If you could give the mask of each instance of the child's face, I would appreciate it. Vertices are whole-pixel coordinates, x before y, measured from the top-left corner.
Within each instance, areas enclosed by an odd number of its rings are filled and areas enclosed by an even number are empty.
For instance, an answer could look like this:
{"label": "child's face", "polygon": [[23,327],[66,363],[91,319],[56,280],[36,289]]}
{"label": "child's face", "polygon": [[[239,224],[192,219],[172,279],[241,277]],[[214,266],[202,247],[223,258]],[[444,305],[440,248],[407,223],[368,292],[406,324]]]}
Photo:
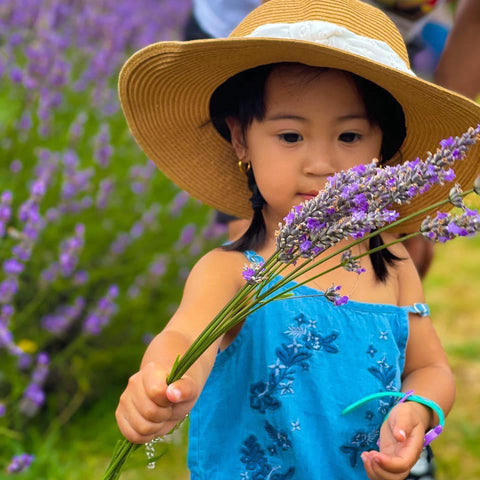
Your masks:
{"label": "child's face", "polygon": [[325,185],[327,177],[338,171],[369,162],[379,156],[382,140],[382,133],[379,127],[370,123],[366,116],[366,109],[352,77],[347,73],[337,70],[322,70],[297,65],[279,67],[271,72],[265,86],[265,118],[261,121],[254,119],[243,140],[239,125],[234,121],[229,123],[232,133],[232,143],[240,160],[251,162],[257,184],[267,204],[264,208],[264,214],[273,215],[272,220],[281,219],[287,214],[290,208],[315,195]]}

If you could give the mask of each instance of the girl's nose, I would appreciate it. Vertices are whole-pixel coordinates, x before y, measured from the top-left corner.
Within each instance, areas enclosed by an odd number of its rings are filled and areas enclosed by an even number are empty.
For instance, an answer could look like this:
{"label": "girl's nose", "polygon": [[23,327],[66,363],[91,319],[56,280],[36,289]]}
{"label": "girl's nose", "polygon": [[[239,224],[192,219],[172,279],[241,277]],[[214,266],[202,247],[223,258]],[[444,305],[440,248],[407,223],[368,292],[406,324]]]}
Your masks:
{"label": "girl's nose", "polygon": [[334,160],[332,156],[332,152],[324,146],[319,146],[316,148],[311,148],[306,154],[306,158],[304,159],[303,170],[306,175],[325,176],[331,175],[335,172],[334,165]]}

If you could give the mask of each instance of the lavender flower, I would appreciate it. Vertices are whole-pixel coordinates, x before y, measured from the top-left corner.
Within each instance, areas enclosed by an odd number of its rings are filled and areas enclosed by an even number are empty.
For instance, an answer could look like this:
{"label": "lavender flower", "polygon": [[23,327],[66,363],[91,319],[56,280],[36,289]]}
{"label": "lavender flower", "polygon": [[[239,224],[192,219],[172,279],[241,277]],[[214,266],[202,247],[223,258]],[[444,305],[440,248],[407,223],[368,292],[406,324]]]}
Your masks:
{"label": "lavender flower", "polygon": [[40,352],[37,356],[37,363],[32,375],[31,381],[25,390],[19,406],[20,411],[29,417],[34,416],[45,402],[45,394],[42,388],[48,375],[49,369],[49,356],[44,352]]}
{"label": "lavender flower", "polygon": [[195,234],[196,228],[197,227],[193,224],[187,224],[182,230],[180,234],[180,237],[178,241],[178,246],[179,248],[183,248],[190,244],[191,244]]}
{"label": "lavender flower", "polygon": [[103,124],[100,129],[99,134],[94,138],[95,147],[95,151],[94,155],[97,161],[102,168],[106,168],[108,166],[110,158],[112,154],[113,150],[112,146],[110,144],[110,138],[109,127],[107,124]]}
{"label": "lavender flower", "polygon": [[11,210],[10,206],[12,199],[12,195],[10,191],[4,191],[0,197],[0,238],[5,234],[6,226],[10,220],[11,214]]}
{"label": "lavender flower", "polygon": [[190,197],[189,196],[185,191],[180,191],[174,198],[170,204],[168,208],[169,212],[172,217],[177,217],[181,212]]}
{"label": "lavender flower", "polygon": [[347,303],[348,301],[348,296],[341,296],[338,292],[341,288],[342,287],[338,285],[338,286],[333,285],[326,290],[325,289],[324,295],[327,300],[334,304],[334,306],[339,306]]}
{"label": "lavender flower", "polygon": [[463,192],[460,186],[460,185],[457,184],[453,187],[452,187],[449,193],[449,199],[451,204],[459,208],[464,209],[466,208],[464,203],[462,194]]}
{"label": "lavender flower", "polygon": [[99,335],[101,331],[108,323],[111,317],[115,312],[117,307],[114,301],[119,292],[117,285],[111,285],[108,290],[106,295],[99,300],[96,307],[88,313],[83,325],[83,329],[86,334],[95,335]]}
{"label": "lavender flower", "polygon": [[101,210],[105,208],[107,205],[108,200],[113,190],[114,183],[111,179],[107,178],[101,181],[99,187],[96,198],[96,204],[97,208]]}
{"label": "lavender flower", "polygon": [[66,305],[58,307],[55,312],[44,316],[41,321],[42,327],[48,331],[57,335],[63,334],[79,317],[86,305],[86,301],[83,297],[79,296],[75,298],[73,305]]}
{"label": "lavender flower", "polygon": [[67,277],[72,275],[78,262],[78,256],[84,245],[84,236],[85,228],[83,224],[77,224],[75,228],[75,232],[73,236],[62,242],[60,246],[61,250],[59,258],[59,265],[62,276]]}
{"label": "lavender flower", "polygon": [[293,208],[285,218],[285,223],[277,233],[277,248],[281,251],[280,260],[286,262],[292,261],[295,255],[313,258],[320,252],[336,244],[339,240],[348,236],[358,238],[395,220],[398,215],[392,206],[408,203],[417,194],[428,190],[432,185],[441,184],[452,179],[454,175],[450,167],[455,162],[465,157],[468,147],[475,143],[480,133],[480,125],[475,129],[471,128],[461,136],[444,140],[435,154],[430,153],[424,162],[418,159],[399,165],[379,168],[376,161],[340,172],[329,178],[325,187],[315,198]]}
{"label": "lavender flower", "polygon": [[29,454],[24,453],[20,455],[15,455],[12,459],[10,464],[8,465],[7,470],[8,473],[20,473],[28,469],[28,468],[32,463],[34,459],[34,456]]}
{"label": "lavender flower", "polygon": [[4,403],[0,403],[0,418],[4,416],[5,416],[6,408],[6,407]]}
{"label": "lavender flower", "polygon": [[264,262],[261,261],[257,262],[253,262],[248,265],[245,265],[241,274],[248,284],[253,285],[258,284],[265,280],[265,276],[262,273]]}
{"label": "lavender flower", "polygon": [[465,211],[460,215],[450,214],[452,213],[437,212],[436,217],[432,219],[430,216],[426,217],[421,226],[420,231],[422,235],[431,240],[443,243],[458,236],[471,236],[480,231],[480,216],[477,211],[469,209],[465,207]]}
{"label": "lavender flower", "polygon": [[24,269],[24,265],[14,258],[6,260],[3,264],[3,268],[4,272],[8,275],[16,275],[20,274],[23,270]]}
{"label": "lavender flower", "polygon": [[352,255],[352,251],[351,250],[347,250],[342,254],[341,258],[341,262],[343,265],[344,269],[350,272],[355,272],[358,274],[364,273],[366,270],[360,266],[360,262],[359,261],[354,259]]}
{"label": "lavender flower", "polygon": [[87,118],[87,114],[84,112],[80,112],[74,120],[71,125],[69,130],[69,134],[70,140],[74,143],[78,141],[83,134],[84,128]]}
{"label": "lavender flower", "polygon": [[10,165],[10,171],[14,173],[18,173],[23,168],[23,164],[22,163],[19,159],[16,159],[12,161]]}

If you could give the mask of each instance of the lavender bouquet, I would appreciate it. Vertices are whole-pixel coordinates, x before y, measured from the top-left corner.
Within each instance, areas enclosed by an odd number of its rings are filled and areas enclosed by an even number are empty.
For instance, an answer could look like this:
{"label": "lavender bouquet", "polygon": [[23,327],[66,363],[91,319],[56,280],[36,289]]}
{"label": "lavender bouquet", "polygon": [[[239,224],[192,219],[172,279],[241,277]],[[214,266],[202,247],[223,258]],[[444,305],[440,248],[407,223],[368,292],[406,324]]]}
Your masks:
{"label": "lavender bouquet", "polygon": [[[464,158],[470,146],[480,139],[480,124],[458,137],[442,140],[435,154],[429,153],[425,160],[418,159],[393,166],[379,167],[376,160],[336,174],[328,179],[326,186],[316,197],[292,208],[277,232],[277,247],[275,253],[263,263],[252,263],[244,267],[243,276],[246,281],[244,285],[203,331],[181,358],[177,358],[167,379],[168,384],[180,379],[190,367],[213,342],[252,313],[273,301],[296,298],[292,290],[338,268],[342,268],[359,274],[363,272],[358,259],[420,234],[433,241],[444,242],[459,236],[470,236],[480,231],[480,216],[478,212],[467,207],[464,203],[464,197],[474,192],[480,195],[480,176],[476,179],[472,189],[463,192],[458,184],[452,187],[448,197],[400,219],[395,207],[408,203],[416,196],[422,194],[435,185],[453,181],[456,176],[451,166]],[[362,242],[393,228],[401,232],[401,225],[416,217],[424,218],[419,230],[358,255],[353,255],[352,248]],[[104,480],[113,480],[119,478],[123,466],[130,454],[140,446],[123,439],[118,442],[111,461],[104,476]],[[335,256],[339,257],[338,264],[299,283],[291,282]],[[348,301],[348,297],[340,294],[341,285],[333,285],[321,294],[335,305],[340,306]],[[318,260],[318,255],[333,247],[340,241],[349,238],[353,239],[348,245]],[[155,440],[146,444],[147,454],[151,461],[154,455]],[[448,204],[458,207],[457,213],[443,213]],[[425,214],[439,209],[433,218]],[[284,275],[281,274],[291,265],[295,266]],[[280,280],[272,284],[271,280],[278,275]],[[153,461],[148,465],[153,468]]]}

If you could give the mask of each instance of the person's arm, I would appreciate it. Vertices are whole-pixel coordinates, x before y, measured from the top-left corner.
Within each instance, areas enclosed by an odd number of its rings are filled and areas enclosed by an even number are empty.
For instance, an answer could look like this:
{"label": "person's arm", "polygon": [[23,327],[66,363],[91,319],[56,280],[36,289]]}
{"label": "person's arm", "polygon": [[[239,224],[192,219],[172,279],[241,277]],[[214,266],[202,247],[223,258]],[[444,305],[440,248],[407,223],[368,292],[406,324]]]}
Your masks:
{"label": "person's arm", "polygon": [[182,355],[221,309],[234,295],[242,283],[241,274],[244,259],[240,253],[215,250],[206,255],[195,265],[187,280],[181,303],[177,311],[163,331],[154,338],[147,348],[142,360],[140,370],[130,377],[128,384],[120,399],[116,412],[117,423],[122,434],[133,443],[146,443],[156,436],[167,434],[190,411],[200,394],[213,366],[222,338],[217,339],[193,365],[182,378],[167,387],[166,379],[177,356]]}
{"label": "person's arm", "polygon": [[474,99],[480,94],[480,0],[459,0],[453,25],[434,76],[435,83]]}
{"label": "person's arm", "polygon": [[[431,409],[412,400],[395,406],[382,426],[380,434],[380,452],[373,451],[362,454],[366,471],[371,480],[403,480],[419,457],[422,448],[425,432],[438,424],[438,419]],[[402,392],[413,390],[415,394],[431,400],[438,404],[446,416],[452,407],[455,396],[455,382],[445,353],[429,317],[423,317],[410,313],[408,342],[407,344],[404,370],[402,376]],[[398,305],[410,305],[424,302],[421,283],[415,268],[404,247],[396,244],[391,250],[396,255],[404,259],[396,264],[398,283]]]}

